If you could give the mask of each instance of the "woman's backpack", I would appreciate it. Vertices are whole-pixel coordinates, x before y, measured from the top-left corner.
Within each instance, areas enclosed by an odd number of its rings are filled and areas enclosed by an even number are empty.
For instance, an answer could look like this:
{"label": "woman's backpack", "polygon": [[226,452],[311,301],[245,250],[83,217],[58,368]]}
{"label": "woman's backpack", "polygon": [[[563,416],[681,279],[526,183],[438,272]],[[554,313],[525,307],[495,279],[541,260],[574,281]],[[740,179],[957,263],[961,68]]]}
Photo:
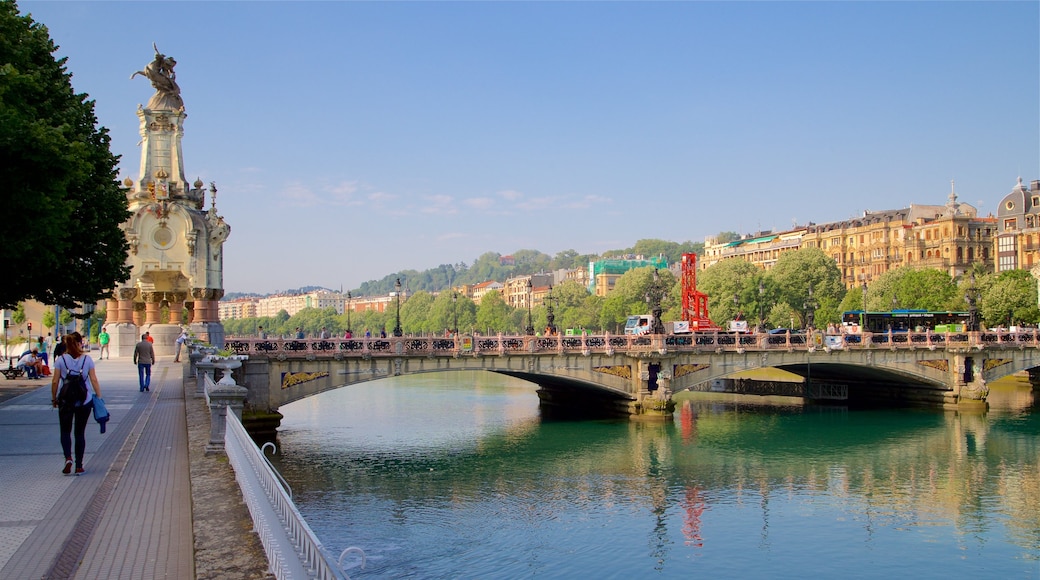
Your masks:
{"label": "woman's backpack", "polygon": [[80,357],[80,364],[78,369],[72,369],[69,364],[69,359],[63,355],[63,360],[66,366],[67,372],[62,378],[62,386],[57,397],[59,408],[64,409],[71,409],[82,406],[86,400],[88,394],[86,380],[83,370],[85,363],[85,357]]}

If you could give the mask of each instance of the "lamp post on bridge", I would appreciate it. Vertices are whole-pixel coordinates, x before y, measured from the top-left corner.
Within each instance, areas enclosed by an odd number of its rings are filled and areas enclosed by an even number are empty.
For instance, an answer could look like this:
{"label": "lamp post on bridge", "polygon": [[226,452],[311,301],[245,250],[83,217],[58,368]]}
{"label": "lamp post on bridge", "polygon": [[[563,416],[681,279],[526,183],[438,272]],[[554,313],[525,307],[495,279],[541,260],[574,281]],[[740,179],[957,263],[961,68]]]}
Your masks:
{"label": "lamp post on bridge", "polygon": [[817,304],[813,296],[813,289],[811,281],[808,286],[808,293],[804,304],[805,316],[805,330],[811,330],[814,326],[815,309],[817,308]]}
{"label": "lamp post on bridge", "polygon": [[859,277],[861,282],[862,298],[861,310],[860,331],[865,332],[865,318],[867,307],[867,278],[865,274],[861,274]]}
{"label": "lamp post on bridge", "polygon": [[966,293],[965,297],[968,307],[968,312],[967,331],[972,332],[977,332],[979,328],[978,312],[977,308],[978,290],[975,285],[975,277],[973,271],[970,280],[970,286]]}
{"label": "lamp post on bridge", "polygon": [[347,299],[348,303],[347,306],[347,332],[352,334],[351,323],[352,298],[351,292],[348,289],[347,295]]}
{"label": "lamp post on bridge", "polygon": [[457,336],[458,332],[457,311],[457,305],[458,295],[457,291],[453,291],[452,299],[453,307],[453,335]]}
{"label": "lamp post on bridge", "polygon": [[760,279],[758,284],[759,302],[759,318],[758,331],[763,333],[764,329],[764,300],[765,290],[763,281]]}
{"label": "lamp post on bridge", "polygon": [[402,289],[400,278],[397,278],[394,286],[396,297],[396,317],[395,326],[393,330],[393,336],[398,337],[403,336],[403,333],[400,322],[400,299],[401,287]]}
{"label": "lamp post on bridge", "polygon": [[661,319],[662,313],[661,302],[664,292],[660,279],[658,269],[654,268],[653,279],[646,291],[645,298],[650,309],[653,320],[651,324],[650,332],[653,334],[664,334],[664,325]]}
{"label": "lamp post on bridge", "polygon": [[557,332],[554,321],[553,303],[552,286],[550,283],[546,301],[547,299],[547,329],[550,335],[555,335]]}
{"label": "lamp post on bridge", "polygon": [[533,326],[533,315],[532,311],[533,291],[533,286],[531,278],[528,278],[526,283],[528,314],[528,323],[525,332],[527,335],[531,336],[535,334],[535,330]]}

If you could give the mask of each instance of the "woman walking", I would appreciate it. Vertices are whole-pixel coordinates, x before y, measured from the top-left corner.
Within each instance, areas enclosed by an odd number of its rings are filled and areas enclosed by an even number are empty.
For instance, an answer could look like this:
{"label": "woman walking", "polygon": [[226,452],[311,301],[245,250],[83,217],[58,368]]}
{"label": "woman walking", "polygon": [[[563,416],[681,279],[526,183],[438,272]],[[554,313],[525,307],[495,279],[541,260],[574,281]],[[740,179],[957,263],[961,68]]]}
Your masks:
{"label": "woman walking", "polygon": [[[85,449],[85,429],[93,407],[93,398],[101,395],[94,363],[90,356],[83,353],[82,346],[82,335],[78,332],[72,332],[64,337],[65,353],[55,359],[55,371],[53,375],[51,388],[52,394],[52,405],[59,410],[60,438],[65,461],[62,473],[67,475],[71,473],[73,468],[72,437],[74,427],[75,449],[75,476],[84,473],[83,464],[83,457]],[[77,406],[59,406],[58,395],[60,383],[67,379],[70,371],[80,372],[89,382],[85,400]]]}

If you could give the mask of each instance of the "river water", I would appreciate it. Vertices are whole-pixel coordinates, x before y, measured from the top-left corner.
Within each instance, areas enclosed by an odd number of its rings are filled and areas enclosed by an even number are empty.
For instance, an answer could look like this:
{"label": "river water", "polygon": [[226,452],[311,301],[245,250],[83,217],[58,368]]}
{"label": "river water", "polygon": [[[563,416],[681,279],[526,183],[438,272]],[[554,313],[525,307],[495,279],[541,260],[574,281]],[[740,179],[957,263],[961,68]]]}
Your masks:
{"label": "river water", "polygon": [[275,465],[291,483],[298,508],[331,554],[356,545],[369,556],[364,570],[351,558],[345,565],[351,578],[750,578],[1040,578],[1040,419],[1028,383],[994,385],[987,413],[960,413],[931,410],[853,410],[833,407],[767,406],[697,399],[681,406],[671,422],[604,421],[554,422],[540,419],[534,385],[494,374],[458,372],[399,377],[345,388],[285,406]]}

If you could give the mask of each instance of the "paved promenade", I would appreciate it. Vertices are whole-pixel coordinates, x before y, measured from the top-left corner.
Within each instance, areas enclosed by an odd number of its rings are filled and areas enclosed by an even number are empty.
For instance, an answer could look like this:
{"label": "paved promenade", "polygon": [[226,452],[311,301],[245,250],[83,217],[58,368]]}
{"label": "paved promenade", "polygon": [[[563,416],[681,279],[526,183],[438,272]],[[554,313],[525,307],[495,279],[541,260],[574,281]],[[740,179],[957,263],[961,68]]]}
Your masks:
{"label": "paved promenade", "polygon": [[[0,403],[0,570],[0,579],[67,578],[187,579],[209,577],[257,578],[266,576],[266,560],[249,545],[258,541],[241,518],[243,507],[226,462],[203,456],[200,442],[208,426],[204,403],[185,395],[181,364],[172,364],[172,356],[154,366],[150,392],[139,393],[136,367],[128,358],[96,361],[102,395],[111,414],[106,433],[100,435],[98,424],[91,419],[86,432],[85,475],[63,476],[57,412],[50,405],[49,379],[2,381],[8,397]],[[234,561],[215,545],[204,546],[208,563],[197,572],[194,536],[212,537],[221,534],[219,522],[200,531],[193,519],[193,503],[192,474],[196,463],[207,470],[199,495],[213,496],[212,473],[216,470],[221,503],[239,507],[233,517],[221,517],[234,522],[230,536],[224,535],[221,542],[247,562]],[[10,397],[9,387],[23,384],[26,392]],[[189,448],[189,429],[194,443],[199,450]],[[187,418],[194,412],[195,425]]]}

